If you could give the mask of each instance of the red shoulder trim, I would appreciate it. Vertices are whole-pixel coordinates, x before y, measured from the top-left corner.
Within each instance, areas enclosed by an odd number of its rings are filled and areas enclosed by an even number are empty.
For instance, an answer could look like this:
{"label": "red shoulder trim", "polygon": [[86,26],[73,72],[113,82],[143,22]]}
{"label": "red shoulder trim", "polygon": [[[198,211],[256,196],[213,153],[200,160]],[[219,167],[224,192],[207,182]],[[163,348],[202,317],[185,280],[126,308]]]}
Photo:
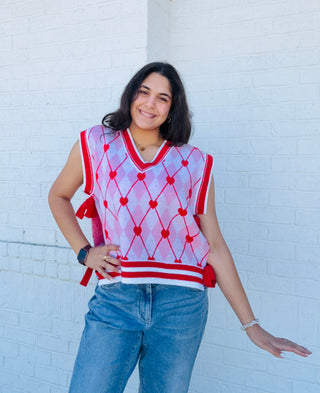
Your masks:
{"label": "red shoulder trim", "polygon": [[86,136],[86,130],[80,133],[80,146],[82,154],[84,173],[83,172],[84,180],[84,192],[88,194],[92,193],[94,181],[93,180],[93,173],[90,156],[90,152]]}
{"label": "red shoulder trim", "polygon": [[204,214],[206,210],[206,206],[208,190],[209,186],[211,173],[213,165],[213,158],[211,155],[207,154],[206,156],[206,160],[202,178],[199,190],[198,195],[196,206],[196,214]]}

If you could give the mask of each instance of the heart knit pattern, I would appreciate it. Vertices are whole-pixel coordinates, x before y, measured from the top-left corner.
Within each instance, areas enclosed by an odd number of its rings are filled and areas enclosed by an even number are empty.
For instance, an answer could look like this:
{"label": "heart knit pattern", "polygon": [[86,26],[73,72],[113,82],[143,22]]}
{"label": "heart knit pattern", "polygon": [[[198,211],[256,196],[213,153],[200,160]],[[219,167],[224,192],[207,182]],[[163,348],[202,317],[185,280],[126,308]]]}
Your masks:
{"label": "heart knit pattern", "polygon": [[151,162],[144,162],[135,146],[129,130],[114,132],[102,126],[96,126],[80,133],[80,142],[84,175],[84,191],[93,198],[102,225],[105,244],[112,243],[120,245],[120,252],[117,256],[121,261],[121,273],[113,275],[116,279],[128,283],[168,283],[193,287],[203,289],[202,273],[208,256],[209,246],[198,225],[194,216],[205,213],[207,198],[213,163],[213,157],[190,145],[173,146],[168,142],[164,142]]}

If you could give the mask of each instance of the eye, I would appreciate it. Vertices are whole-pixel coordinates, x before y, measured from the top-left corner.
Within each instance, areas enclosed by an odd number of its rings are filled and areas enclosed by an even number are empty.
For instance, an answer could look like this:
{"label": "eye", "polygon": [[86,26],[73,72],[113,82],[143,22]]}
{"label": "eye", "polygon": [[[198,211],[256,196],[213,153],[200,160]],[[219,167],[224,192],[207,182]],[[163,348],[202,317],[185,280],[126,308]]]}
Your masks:
{"label": "eye", "polygon": [[147,91],[143,90],[139,90],[139,92],[138,90],[139,94],[143,95],[147,95],[148,94]]}
{"label": "eye", "polygon": [[168,102],[168,99],[165,97],[161,97],[163,96],[159,97],[159,100],[166,103]]}

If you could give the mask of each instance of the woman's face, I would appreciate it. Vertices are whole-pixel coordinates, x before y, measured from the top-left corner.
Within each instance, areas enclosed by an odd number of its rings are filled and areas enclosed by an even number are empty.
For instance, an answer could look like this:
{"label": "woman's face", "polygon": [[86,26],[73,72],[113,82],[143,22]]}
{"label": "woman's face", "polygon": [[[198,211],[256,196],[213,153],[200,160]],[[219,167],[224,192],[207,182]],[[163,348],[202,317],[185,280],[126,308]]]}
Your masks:
{"label": "woman's face", "polygon": [[130,131],[141,130],[155,131],[159,132],[159,127],[164,123],[168,116],[171,106],[172,98],[171,87],[167,78],[157,73],[151,73],[142,83],[131,105],[131,113],[132,121],[130,127]]}

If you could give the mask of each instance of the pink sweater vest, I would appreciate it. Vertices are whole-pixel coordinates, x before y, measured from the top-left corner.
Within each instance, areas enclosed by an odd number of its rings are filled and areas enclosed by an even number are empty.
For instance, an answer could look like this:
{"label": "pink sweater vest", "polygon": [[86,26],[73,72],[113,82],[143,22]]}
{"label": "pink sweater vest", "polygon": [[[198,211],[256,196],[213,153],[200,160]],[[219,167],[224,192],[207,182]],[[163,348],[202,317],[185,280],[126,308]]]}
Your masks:
{"label": "pink sweater vest", "polygon": [[[113,277],[113,281],[120,281],[127,284],[156,283],[186,286],[201,289],[205,286],[214,286],[215,282],[213,271],[206,263],[209,251],[209,246],[198,225],[197,214],[205,214],[206,204],[213,163],[211,156],[188,144],[179,147],[171,146],[169,142],[164,142],[151,162],[143,161],[133,141],[129,130],[114,132],[102,126],[96,126],[80,133],[80,141],[84,178],[83,190],[91,197],[78,209],[77,216],[81,218],[85,215],[93,219],[93,237],[95,245],[112,243],[120,246],[120,254],[111,254],[121,260],[121,273],[108,273]],[[81,284],[86,285],[93,270],[88,269]],[[98,274],[99,284],[111,283]]]}

